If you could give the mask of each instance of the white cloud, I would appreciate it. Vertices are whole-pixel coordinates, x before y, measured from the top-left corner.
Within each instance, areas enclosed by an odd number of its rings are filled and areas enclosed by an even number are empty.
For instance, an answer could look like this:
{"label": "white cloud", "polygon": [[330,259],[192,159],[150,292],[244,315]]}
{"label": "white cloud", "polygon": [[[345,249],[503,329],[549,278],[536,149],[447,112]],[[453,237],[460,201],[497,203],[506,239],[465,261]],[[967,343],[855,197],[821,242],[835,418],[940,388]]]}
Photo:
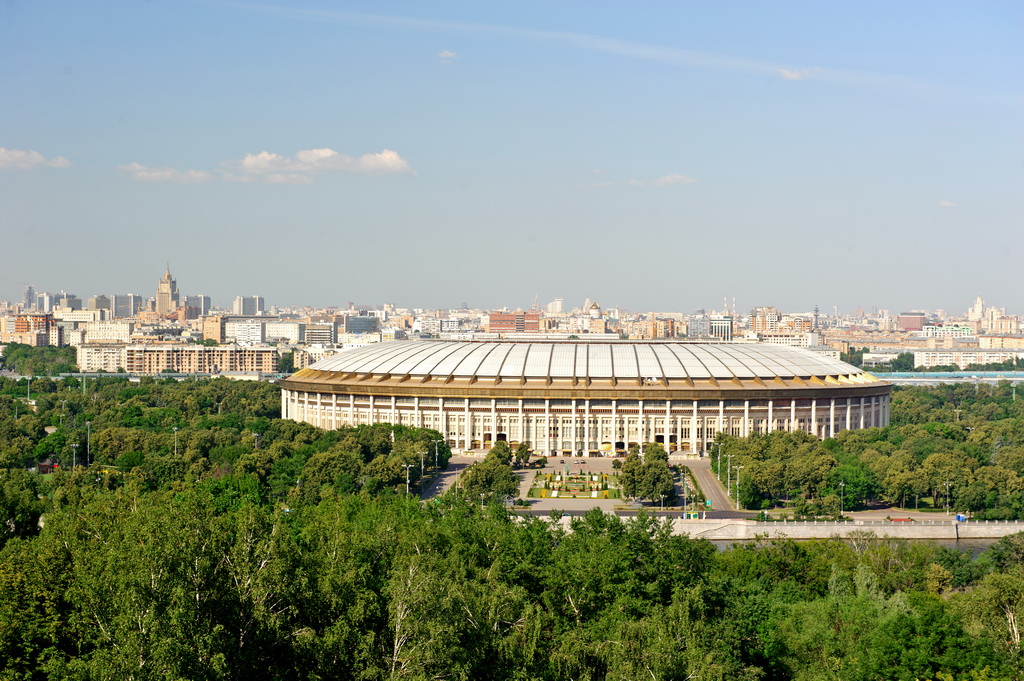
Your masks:
{"label": "white cloud", "polygon": [[311,183],[313,175],[325,172],[342,171],[355,173],[380,175],[398,173],[416,174],[407,162],[395,151],[387,149],[357,157],[348,156],[328,148],[319,148],[299,151],[291,158],[267,151],[247,155],[239,161],[223,163],[227,170],[223,178],[230,181],[277,183],[282,184]]}
{"label": "white cloud", "polygon": [[938,202],[938,206],[944,208],[953,208],[959,205],[951,201],[946,200],[942,200]]}
{"label": "white cloud", "polygon": [[609,187],[614,186],[615,183],[611,181],[605,181],[601,182],[591,183],[589,186],[595,188],[605,188]]}
{"label": "white cloud", "polygon": [[792,70],[780,68],[776,71],[783,79],[793,81],[803,80],[811,77],[816,73],[820,72],[821,68]]}
{"label": "white cloud", "polygon": [[437,58],[443,63],[452,63],[460,58],[460,55],[454,52],[447,50],[442,50],[438,53]]}
{"label": "white cloud", "polygon": [[159,182],[192,183],[204,182],[212,179],[212,175],[205,171],[191,170],[181,171],[168,167],[149,167],[135,162],[126,165],[118,166],[119,170],[129,172],[135,180],[146,182]]}
{"label": "white cloud", "polygon": [[60,168],[66,168],[72,164],[69,160],[61,156],[48,159],[38,152],[33,150],[25,150],[9,149],[5,147],[0,147],[0,169],[13,169],[22,170],[42,166]]}
{"label": "white cloud", "polygon": [[673,173],[655,179],[651,181],[651,184],[655,186],[663,186],[677,184],[686,184],[698,182],[696,180],[680,173]]}
{"label": "white cloud", "polygon": [[638,180],[632,179],[631,179],[626,183],[631,187],[639,187],[644,186],[644,182]]}

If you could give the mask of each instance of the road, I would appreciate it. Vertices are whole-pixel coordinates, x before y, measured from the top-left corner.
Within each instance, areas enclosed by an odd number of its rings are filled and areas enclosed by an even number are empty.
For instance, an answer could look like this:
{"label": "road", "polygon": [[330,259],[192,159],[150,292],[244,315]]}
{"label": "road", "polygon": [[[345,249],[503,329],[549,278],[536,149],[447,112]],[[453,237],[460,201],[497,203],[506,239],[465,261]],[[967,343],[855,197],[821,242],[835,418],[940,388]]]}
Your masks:
{"label": "road", "polygon": [[712,511],[736,511],[735,507],[725,493],[724,486],[715,478],[710,466],[710,458],[701,458],[697,459],[688,459],[684,462],[691,470],[698,484],[706,497],[712,500]]}

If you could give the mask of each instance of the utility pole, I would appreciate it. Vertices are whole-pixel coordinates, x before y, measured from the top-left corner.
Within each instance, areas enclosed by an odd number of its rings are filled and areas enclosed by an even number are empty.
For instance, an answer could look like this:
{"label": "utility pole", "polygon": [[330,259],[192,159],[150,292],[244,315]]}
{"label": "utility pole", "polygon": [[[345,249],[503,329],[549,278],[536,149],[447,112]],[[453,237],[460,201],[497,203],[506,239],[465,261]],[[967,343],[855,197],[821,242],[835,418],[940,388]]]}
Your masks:
{"label": "utility pole", "polygon": [[415,464],[405,464],[403,465],[406,470],[406,491],[407,497],[410,493],[410,475],[409,470]]}
{"label": "utility pole", "polygon": [[172,428],[174,435],[174,453],[177,458],[178,452],[178,439],[177,435],[178,429],[176,426]]}
{"label": "utility pole", "polygon": [[433,440],[435,448],[435,475],[439,466],[438,448],[438,444],[444,440],[440,439]]}
{"label": "utility pole", "polygon": [[73,451],[73,463],[72,470],[77,466],[77,449],[79,445],[78,443],[73,443],[71,444]]}
{"label": "utility pole", "polygon": [[87,429],[87,465],[91,465],[91,421],[86,421]]}
{"label": "utility pole", "polygon": [[736,494],[735,498],[736,500],[736,504],[739,509],[740,505],[739,497],[740,475],[740,470],[745,466],[741,465],[736,466],[737,473],[736,490]]}
{"label": "utility pole", "polygon": [[844,495],[845,489],[845,482],[841,481],[839,484],[841,491],[841,507],[840,516],[842,516],[844,511],[845,503],[844,499],[845,499]]}
{"label": "utility pole", "polygon": [[425,451],[420,451],[421,464],[419,474],[419,489],[421,497],[423,493],[424,467],[424,461]]}

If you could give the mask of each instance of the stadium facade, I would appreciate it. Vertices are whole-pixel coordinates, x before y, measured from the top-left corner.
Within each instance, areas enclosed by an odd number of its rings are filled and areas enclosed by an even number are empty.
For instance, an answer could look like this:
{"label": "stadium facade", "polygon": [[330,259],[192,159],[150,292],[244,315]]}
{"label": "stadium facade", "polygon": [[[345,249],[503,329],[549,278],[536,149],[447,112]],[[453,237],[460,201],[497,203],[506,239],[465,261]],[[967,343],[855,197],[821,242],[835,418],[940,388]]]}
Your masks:
{"label": "stadium facade", "polygon": [[514,446],[524,442],[539,455],[605,456],[656,441],[679,453],[706,451],[719,431],[738,436],[779,431],[805,431],[823,439],[842,430],[888,425],[891,385],[854,366],[803,349],[759,344],[609,341],[515,342],[398,341],[368,345],[324,359],[280,382],[282,389],[282,416],[328,429],[365,424],[390,423],[438,430],[454,450],[488,448],[501,439]]}

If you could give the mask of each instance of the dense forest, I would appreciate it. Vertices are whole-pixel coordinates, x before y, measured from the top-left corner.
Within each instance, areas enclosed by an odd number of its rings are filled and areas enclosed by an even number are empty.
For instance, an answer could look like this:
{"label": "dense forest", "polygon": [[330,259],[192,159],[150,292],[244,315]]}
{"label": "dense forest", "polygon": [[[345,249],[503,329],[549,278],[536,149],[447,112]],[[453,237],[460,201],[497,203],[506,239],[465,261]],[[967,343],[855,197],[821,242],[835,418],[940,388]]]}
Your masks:
{"label": "dense forest", "polygon": [[[596,512],[572,520],[571,532],[546,519],[516,517],[494,494],[481,506],[476,488],[423,504],[404,493],[407,471],[413,486],[432,473],[435,432],[385,426],[327,431],[278,418],[278,388],[258,382],[150,380],[137,383],[111,377],[93,381],[35,379],[29,406],[25,381],[0,380],[0,519],[0,679],[852,679],[1018,679],[1024,677],[1019,622],[1024,621],[1024,534],[1005,538],[976,557],[967,551],[864,534],[851,540],[761,541],[722,550],[705,541],[674,535],[657,518],[643,514],[626,521]],[[814,503],[827,496],[831,472],[849,465],[866,475],[876,458],[911,458],[918,468],[936,452],[946,452],[978,482],[987,467],[1010,465],[1021,414],[1004,386],[898,390],[893,405],[893,426],[794,446],[795,460],[833,457],[818,488],[788,486]],[[476,486],[507,485],[512,454],[501,448],[478,468]],[[50,475],[27,471],[46,459],[64,463]],[[750,442],[725,440],[719,449],[751,447]],[[443,467],[450,452],[440,443],[437,462]]]}

